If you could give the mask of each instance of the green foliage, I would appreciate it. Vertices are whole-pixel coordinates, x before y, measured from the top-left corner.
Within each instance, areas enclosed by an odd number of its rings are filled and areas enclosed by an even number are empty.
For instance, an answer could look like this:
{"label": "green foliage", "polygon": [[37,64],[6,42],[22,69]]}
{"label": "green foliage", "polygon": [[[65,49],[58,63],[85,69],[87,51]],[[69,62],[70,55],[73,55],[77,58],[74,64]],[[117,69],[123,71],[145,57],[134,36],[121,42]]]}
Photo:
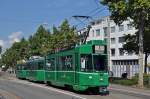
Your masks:
{"label": "green foliage", "polygon": [[118,80],[114,81],[114,83],[118,84],[131,86],[137,84],[137,82],[133,80],[127,79],[123,79],[125,80],[120,80],[116,81]]}
{"label": "green foliage", "polygon": [[[144,80],[144,85],[149,85],[150,74],[149,76],[149,74],[145,74],[145,72],[143,76]],[[132,78],[137,79],[138,79],[138,74],[137,74]]]}
{"label": "green foliage", "polygon": [[78,41],[79,39],[77,35],[75,30],[77,30],[73,27],[70,27],[68,21],[66,20],[59,26],[61,27],[56,28],[54,25],[53,29],[52,42],[53,43],[52,46],[52,48],[56,51],[64,49],[67,49],[75,46],[75,45]]}
{"label": "green foliage", "polygon": [[[128,34],[124,36],[125,40],[125,42],[123,46],[124,50],[125,50],[130,53],[130,52],[134,53],[133,52],[138,54],[139,50],[138,52],[139,45],[138,47],[139,40],[138,42],[139,39],[138,38],[138,33],[134,34],[135,35]],[[150,38],[149,40],[150,36],[150,30],[148,30],[146,31],[145,29],[143,37],[144,47],[143,46],[145,55],[146,53],[149,54],[150,54],[150,48],[149,43],[150,45]]]}
{"label": "green foliage", "polygon": [[50,31],[47,31],[41,24],[37,30],[37,31],[34,35],[29,38],[29,46],[30,56],[36,55],[40,55],[41,56],[46,54],[49,50],[50,36],[51,36],[49,32]]}
{"label": "green foliage", "polygon": [[75,46],[76,42],[78,42],[78,37],[77,35],[74,27],[70,27],[68,22],[66,19],[58,28],[54,26],[53,29],[53,33],[51,33],[42,26],[42,25],[38,27],[38,28],[34,35],[30,36],[28,40],[22,38],[20,42],[15,42],[10,48],[6,50],[4,54],[2,54],[2,64],[7,66],[8,67],[14,67],[16,65],[17,61],[25,60],[32,56],[36,55],[43,56],[49,53],[53,53],[59,50],[66,49],[70,48]]}
{"label": "green foliage", "polygon": [[[123,85],[130,86],[137,85],[138,83],[138,74],[137,74],[130,79],[114,78],[110,78],[112,79],[111,82],[111,83]],[[145,87],[149,87],[149,79],[150,75],[146,74],[143,75],[144,81],[144,85]]]}
{"label": "green foliage", "polygon": [[[148,45],[144,43],[148,42],[145,40],[147,42],[143,42],[143,36],[144,36],[146,31],[148,31],[149,34],[150,32],[150,0],[101,0],[101,3],[106,6],[108,6],[109,10],[111,13],[111,17],[114,21],[115,23],[120,25],[123,21],[130,19],[132,23],[134,26],[138,31],[135,38],[134,36],[132,37],[136,40],[132,42],[132,38],[129,34],[128,36],[128,40],[131,40],[128,42],[127,43],[131,45],[125,45],[124,48],[129,51],[130,49],[131,53],[133,51],[137,52],[136,49],[139,50],[139,56],[142,57],[143,55],[143,45],[146,46]],[[139,65],[143,66],[143,62],[142,64],[143,58],[139,58]],[[140,77],[142,77],[142,71],[140,68]],[[140,46],[134,46],[132,49],[131,46],[135,44]],[[139,85],[142,86],[142,82],[143,81],[139,82]],[[146,60],[148,56],[146,54],[145,58],[145,60]],[[147,65],[147,61],[146,61],[145,62],[146,66]],[[144,71],[146,72],[146,67]],[[139,41],[137,40],[138,38],[139,40]]]}
{"label": "green foliage", "polygon": [[138,81],[139,80],[135,78],[129,79],[116,78],[112,78],[111,83],[123,85],[129,86],[136,85]]}
{"label": "green foliage", "polygon": [[108,6],[111,13],[112,14],[111,17],[115,22],[115,23],[119,24],[123,22],[123,21],[129,19],[127,18],[131,18],[132,19],[134,24],[138,27],[140,22],[142,17],[144,20],[144,22],[149,21],[150,15],[150,0],[101,0],[101,3],[104,5]]}
{"label": "green foliage", "polygon": [[2,61],[3,65],[5,65],[9,67],[10,66],[14,67],[16,64],[18,60],[25,59],[29,57],[28,54],[28,41],[23,38],[22,38],[20,42],[15,42],[12,46],[12,47],[6,50],[4,54],[2,54]]}
{"label": "green foliage", "polygon": [[[139,34],[137,31],[137,33],[133,35],[129,34],[128,34],[124,36],[125,40],[125,43],[123,45],[123,49],[129,53],[134,53],[138,54],[139,52],[139,38],[138,40],[139,35],[137,34]],[[150,38],[149,40],[150,36],[150,28],[148,28],[144,30],[143,37],[143,48],[145,56],[145,70],[144,70],[146,74],[147,60],[147,59],[150,54],[150,45],[149,47],[150,43]]]}

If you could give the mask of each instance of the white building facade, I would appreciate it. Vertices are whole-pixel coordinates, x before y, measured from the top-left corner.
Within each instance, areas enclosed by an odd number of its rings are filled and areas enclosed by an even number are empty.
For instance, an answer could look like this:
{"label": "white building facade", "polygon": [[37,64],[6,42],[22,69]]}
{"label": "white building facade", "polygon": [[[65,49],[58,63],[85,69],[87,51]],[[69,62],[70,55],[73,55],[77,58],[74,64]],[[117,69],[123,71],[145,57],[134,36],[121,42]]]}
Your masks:
{"label": "white building facade", "polygon": [[[132,25],[130,20],[126,21],[125,21],[120,25],[119,26],[115,24],[113,20],[111,20],[109,21],[110,23],[110,50],[111,55],[110,60],[111,60],[110,65],[110,71],[112,71],[114,77],[121,77],[123,73],[127,73],[129,78],[130,78],[135,75],[135,74],[139,72],[138,57],[138,56],[133,53],[124,53],[122,47],[124,40],[123,36],[126,34],[133,34],[137,31]],[[91,28],[89,34],[87,38],[87,41],[92,40],[103,40],[107,39],[107,34],[108,36],[107,30],[108,26],[108,20],[106,20],[110,17],[105,17],[91,22]],[[85,30],[86,29],[84,29],[79,32],[81,34],[83,34]]]}

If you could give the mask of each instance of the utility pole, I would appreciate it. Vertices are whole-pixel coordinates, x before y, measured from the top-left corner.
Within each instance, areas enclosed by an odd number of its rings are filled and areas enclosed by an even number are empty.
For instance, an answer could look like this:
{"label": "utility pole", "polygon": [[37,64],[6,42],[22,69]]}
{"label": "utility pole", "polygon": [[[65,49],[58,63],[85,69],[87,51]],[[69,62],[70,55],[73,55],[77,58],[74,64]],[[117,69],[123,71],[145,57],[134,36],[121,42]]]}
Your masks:
{"label": "utility pole", "polygon": [[91,30],[91,25],[89,25],[88,24],[87,29],[84,40],[82,43],[85,44],[88,36],[89,36],[90,28]]}
{"label": "utility pole", "polygon": [[[74,18],[84,24],[86,23],[82,22],[88,19],[94,20],[91,18],[93,17],[87,16],[75,15],[76,16],[71,16]],[[86,33],[85,31],[84,41],[80,43],[85,44],[86,42],[88,35],[89,37],[90,28],[91,30],[91,25],[88,25],[87,28]],[[83,21],[79,20],[81,19],[85,19]]]}
{"label": "utility pole", "polygon": [[111,32],[110,29],[110,17],[108,17],[107,20],[108,25],[107,30],[107,47],[108,61],[108,68],[110,72],[111,64],[111,50],[110,46],[111,42],[110,37],[111,39],[110,32]]}

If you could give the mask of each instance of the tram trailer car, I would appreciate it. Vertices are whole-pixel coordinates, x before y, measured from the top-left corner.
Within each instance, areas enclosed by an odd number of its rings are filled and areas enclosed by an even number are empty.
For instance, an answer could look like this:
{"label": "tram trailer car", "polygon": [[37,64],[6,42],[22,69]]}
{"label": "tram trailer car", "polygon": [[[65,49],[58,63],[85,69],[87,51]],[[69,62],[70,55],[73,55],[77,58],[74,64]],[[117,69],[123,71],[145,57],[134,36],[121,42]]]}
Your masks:
{"label": "tram trailer car", "polygon": [[46,56],[45,76],[45,81],[53,85],[65,87],[70,87],[77,91],[96,90],[103,94],[108,93],[107,87],[109,86],[108,78],[107,63],[107,53],[106,42],[104,41],[98,40],[88,41],[87,43],[74,48],[74,49],[63,51],[58,52],[54,54],[50,54]]}
{"label": "tram trailer car", "polygon": [[26,64],[24,63],[19,63],[18,65],[17,63],[16,70],[16,77],[20,79],[26,79],[27,75]]}
{"label": "tram trailer car", "polygon": [[45,72],[44,68],[45,64],[45,59],[44,58],[41,58],[37,59],[30,59],[30,60],[26,62],[27,68],[26,80],[27,79],[31,81],[42,82],[46,81],[45,80]]}

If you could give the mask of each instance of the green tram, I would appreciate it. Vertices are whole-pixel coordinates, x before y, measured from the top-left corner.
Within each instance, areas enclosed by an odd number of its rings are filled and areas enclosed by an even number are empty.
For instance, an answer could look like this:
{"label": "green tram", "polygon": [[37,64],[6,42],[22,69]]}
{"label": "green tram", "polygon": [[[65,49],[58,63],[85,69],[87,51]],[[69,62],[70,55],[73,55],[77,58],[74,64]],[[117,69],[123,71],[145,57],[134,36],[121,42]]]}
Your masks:
{"label": "green tram", "polygon": [[27,76],[26,63],[18,63],[16,67],[16,74],[17,78],[22,79],[26,79]]}
{"label": "green tram", "polygon": [[107,52],[106,43],[107,42],[98,40],[95,40],[87,42],[87,44],[84,44],[69,50],[62,51],[52,54],[50,54],[46,56],[45,81],[54,85],[66,87],[70,87],[77,91],[94,90],[98,90],[101,92],[109,92],[107,91],[107,87],[109,84],[108,80],[107,61]]}
{"label": "green tram", "polygon": [[[79,91],[84,91],[89,90],[96,91],[102,93],[108,93],[110,92],[106,89],[109,85],[108,79],[107,60],[107,53],[106,42],[101,40],[94,40],[87,42],[87,44],[83,44],[74,48],[66,50],[61,50],[61,51],[46,55],[44,58],[30,60],[25,63],[26,68],[21,69],[17,69],[17,77],[21,77],[22,73],[18,73],[25,70],[26,71],[25,78],[30,80],[33,81],[43,81],[48,83],[52,85],[71,88],[74,90]],[[18,63],[17,68],[19,68],[20,65]]]}
{"label": "green tram", "polygon": [[28,61],[26,63],[27,68],[26,66],[27,70],[25,71],[27,71],[26,75],[26,79],[30,80],[31,81],[40,81],[38,82],[43,81],[45,81],[45,72],[44,68],[45,64],[45,59],[41,57],[39,58],[32,58]]}

